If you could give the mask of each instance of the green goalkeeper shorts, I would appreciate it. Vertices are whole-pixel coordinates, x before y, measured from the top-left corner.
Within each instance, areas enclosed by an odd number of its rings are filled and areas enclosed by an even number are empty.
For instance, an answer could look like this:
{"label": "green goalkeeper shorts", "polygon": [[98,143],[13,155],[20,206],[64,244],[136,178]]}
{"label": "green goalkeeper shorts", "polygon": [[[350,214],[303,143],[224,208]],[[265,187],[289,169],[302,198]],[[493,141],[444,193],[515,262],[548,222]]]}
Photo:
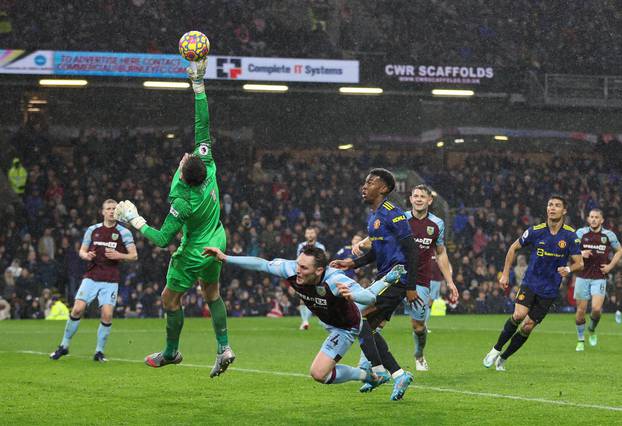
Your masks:
{"label": "green goalkeeper shorts", "polygon": [[222,266],[222,263],[214,257],[203,257],[201,254],[204,246],[218,247],[224,252],[226,248],[226,237],[224,229],[221,234],[200,245],[200,249],[192,250],[186,250],[182,253],[177,253],[173,255],[170,261],[167,276],[167,282],[166,287],[176,292],[185,292],[194,286],[198,279],[207,284],[218,283]]}

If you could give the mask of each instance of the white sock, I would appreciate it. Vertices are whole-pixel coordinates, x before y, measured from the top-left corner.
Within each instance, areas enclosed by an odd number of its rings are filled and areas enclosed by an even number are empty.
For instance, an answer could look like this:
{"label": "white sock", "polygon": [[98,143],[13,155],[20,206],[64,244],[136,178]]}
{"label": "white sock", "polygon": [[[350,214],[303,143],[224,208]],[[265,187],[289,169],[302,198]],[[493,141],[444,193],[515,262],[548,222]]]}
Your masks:
{"label": "white sock", "polygon": [[404,374],[403,368],[402,370],[401,368],[392,374],[392,378],[395,379],[403,374]]}
{"label": "white sock", "polygon": [[380,366],[376,366],[372,367],[372,371],[375,373],[383,372],[386,371],[385,367],[382,365],[378,365]]}

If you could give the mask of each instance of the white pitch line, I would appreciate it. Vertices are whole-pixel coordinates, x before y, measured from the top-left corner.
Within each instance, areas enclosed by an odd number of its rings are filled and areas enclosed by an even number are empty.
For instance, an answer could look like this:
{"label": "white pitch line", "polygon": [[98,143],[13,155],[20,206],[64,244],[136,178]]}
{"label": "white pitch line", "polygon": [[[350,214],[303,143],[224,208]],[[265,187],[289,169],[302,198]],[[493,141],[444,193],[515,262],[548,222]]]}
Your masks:
{"label": "white pitch line", "polygon": [[[612,411],[618,411],[622,412],[622,407],[592,404],[572,403],[574,402],[550,400],[541,398],[524,397],[512,395],[471,391],[420,385],[411,385],[415,388],[429,391],[460,394],[469,396],[490,398],[514,400],[556,405]],[[280,372],[265,370],[239,368],[230,366],[230,370],[248,373],[266,374],[270,375],[308,378],[309,376],[305,374],[290,372]],[[48,356],[49,354],[44,352],[23,350],[21,351],[0,351],[0,353],[15,353],[39,355],[44,355]],[[195,368],[204,368],[211,369],[212,367],[207,365],[185,364],[180,364],[176,367]],[[109,360],[114,361],[132,363],[144,363],[140,360],[117,358],[109,358]],[[90,359],[90,357],[84,356],[72,356],[72,357],[84,359]]]}

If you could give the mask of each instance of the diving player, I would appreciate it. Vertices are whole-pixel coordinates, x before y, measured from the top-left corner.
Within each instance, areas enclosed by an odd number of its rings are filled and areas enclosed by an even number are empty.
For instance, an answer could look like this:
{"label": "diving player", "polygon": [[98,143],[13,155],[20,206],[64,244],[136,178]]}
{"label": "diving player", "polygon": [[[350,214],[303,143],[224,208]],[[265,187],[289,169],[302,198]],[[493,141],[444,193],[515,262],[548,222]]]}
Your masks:
{"label": "diving player", "polygon": [[[601,316],[601,311],[606,294],[606,280],[609,273],[616,265],[622,256],[622,248],[615,233],[602,227],[604,219],[601,209],[593,209],[589,212],[588,221],[589,226],[581,228],[576,232],[581,241],[581,252],[584,259],[585,266],[583,270],[577,274],[575,284],[574,297],[577,303],[576,322],[578,340],[576,351],[584,351],[585,315],[589,299],[591,298],[591,321],[588,329],[590,333],[589,342],[591,346],[597,346],[597,338],[596,329]],[[609,261],[611,251],[615,253]]]}
{"label": "diving player", "polygon": [[[483,360],[484,367],[488,368],[495,364],[497,371],[505,371],[505,364],[508,358],[524,344],[533,330],[544,318],[558,295],[562,278],[567,276],[571,273],[581,271],[584,265],[580,249],[580,241],[572,227],[564,224],[567,208],[567,201],[560,196],[550,196],[547,205],[547,222],[530,227],[509,247],[500,281],[504,288],[508,288],[510,277],[510,270],[514,262],[517,250],[526,246],[531,246],[530,260],[520,289],[517,294],[514,313],[506,322],[500,334],[497,342]],[[502,352],[504,345],[510,340],[509,346]],[[567,266],[570,258],[571,264]]]}
{"label": "diving player", "polygon": [[370,370],[338,364],[355,340],[360,331],[362,321],[360,309],[356,304],[367,305],[374,303],[377,293],[386,290],[393,282],[397,282],[404,270],[401,265],[394,268],[381,280],[377,281],[366,290],[337,269],[327,267],[328,261],[324,251],[314,246],[305,246],[296,260],[275,259],[270,261],[255,257],[225,255],[219,248],[205,247],[203,254],[221,262],[237,266],[244,269],[269,273],[287,280],[289,284],[305,304],[324,324],[329,334],[311,365],[310,374],[313,379],[322,384],[335,384],[351,381],[361,381],[376,385],[381,379]]}

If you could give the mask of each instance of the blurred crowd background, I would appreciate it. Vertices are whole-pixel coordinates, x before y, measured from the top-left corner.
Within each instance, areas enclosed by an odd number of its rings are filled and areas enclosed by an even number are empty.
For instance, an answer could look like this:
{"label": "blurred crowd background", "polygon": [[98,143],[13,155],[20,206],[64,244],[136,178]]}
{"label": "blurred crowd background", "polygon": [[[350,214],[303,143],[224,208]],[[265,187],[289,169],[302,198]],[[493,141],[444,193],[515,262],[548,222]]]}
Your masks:
{"label": "blurred crowd background", "polygon": [[[421,152],[407,151],[374,155],[324,154],[320,151],[314,155],[265,151],[250,156],[225,137],[218,137],[214,149],[221,192],[221,216],[228,235],[229,254],[293,259],[307,227],[315,227],[331,258],[359,232],[365,232],[368,210],[361,201],[359,189],[369,168],[380,166],[395,170],[415,170],[448,203],[447,246],[460,296],[458,303],[446,305],[448,313],[499,313],[512,311],[512,299],[524,276],[529,252],[522,252],[512,270],[511,288],[504,292],[497,282],[508,246],[529,226],[545,221],[545,206],[550,193],[566,195],[570,203],[568,223],[576,227],[584,226],[587,213],[594,207],[602,208],[606,218],[605,227],[620,235],[622,176],[619,170],[609,168],[600,155],[555,157],[542,155],[546,161],[535,162],[511,152],[484,152],[461,155],[459,164],[434,167]],[[10,209],[0,224],[0,294],[7,305],[0,311],[13,318],[43,318],[55,294],[70,305],[86,264],[77,255],[86,227],[102,221],[101,203],[108,198],[133,200],[150,225],[159,227],[168,211],[167,193],[173,172],[183,152],[191,150],[191,134],[179,135],[173,140],[151,132],[107,138],[85,131],[72,140],[63,140],[63,152],[49,149],[60,141],[51,141],[44,133],[23,129],[13,136],[10,149],[4,157],[17,158],[27,177],[20,197],[24,202]],[[177,238],[166,249],[157,248],[133,231],[140,261],[122,264],[122,274],[116,310],[117,317],[161,317],[160,296],[170,255],[177,247]],[[225,267],[221,278],[222,292],[231,316],[275,315],[297,315],[298,301],[284,282],[272,277]],[[622,294],[622,273],[618,267],[611,272],[605,311],[613,311]],[[187,315],[210,315],[199,293],[193,289],[184,299]],[[564,284],[556,306],[559,311],[573,311],[572,279]],[[366,286],[374,276],[373,269],[358,270],[356,279]],[[393,200],[407,210],[406,197],[395,193]],[[448,297],[444,284],[440,296]]]}

